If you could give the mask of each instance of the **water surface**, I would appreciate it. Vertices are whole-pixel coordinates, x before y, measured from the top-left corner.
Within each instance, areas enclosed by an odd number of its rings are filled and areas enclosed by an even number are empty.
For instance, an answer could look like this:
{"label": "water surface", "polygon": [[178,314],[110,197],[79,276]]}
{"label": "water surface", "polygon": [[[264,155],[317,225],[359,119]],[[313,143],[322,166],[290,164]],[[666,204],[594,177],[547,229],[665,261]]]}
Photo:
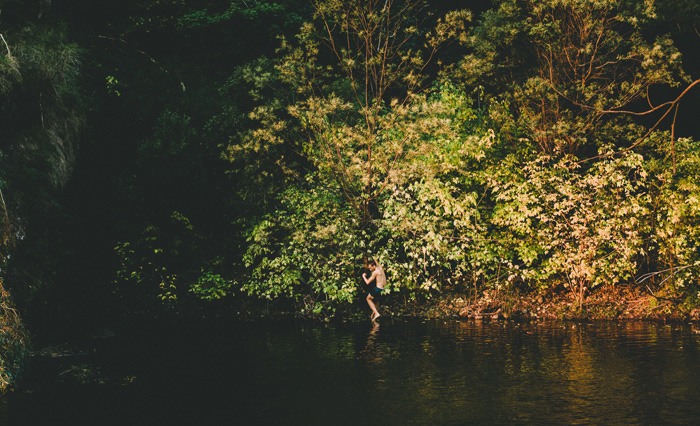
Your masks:
{"label": "water surface", "polygon": [[145,327],[105,340],[85,353],[51,359],[36,359],[30,371],[30,385],[0,404],[0,426],[34,424],[98,425],[177,424],[209,425],[663,425],[700,424],[700,337],[690,325],[669,325],[639,322],[563,323],[515,323],[460,321],[383,321],[379,324],[363,323],[328,325],[291,321],[264,321],[245,323],[208,323]]}

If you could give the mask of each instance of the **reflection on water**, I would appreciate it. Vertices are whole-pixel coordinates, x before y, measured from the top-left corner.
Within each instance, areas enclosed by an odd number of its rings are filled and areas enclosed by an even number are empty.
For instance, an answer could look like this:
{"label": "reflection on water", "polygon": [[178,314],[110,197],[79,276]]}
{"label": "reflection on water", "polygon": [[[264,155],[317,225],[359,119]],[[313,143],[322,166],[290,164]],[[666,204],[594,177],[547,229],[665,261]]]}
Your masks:
{"label": "reflection on water", "polygon": [[628,425],[698,424],[700,420],[700,337],[690,326],[654,324],[641,322],[576,324],[568,323],[542,323],[522,324],[466,321],[402,322],[384,320],[380,323],[329,325],[288,322],[267,322],[141,330],[100,349],[89,362],[97,363],[107,378],[101,384],[79,385],[58,381],[35,384],[30,392],[19,392],[11,397],[7,420],[2,418],[3,407],[0,403],[0,426],[26,424],[163,424],[174,421],[196,424],[363,425],[575,425]]}
{"label": "reflection on water", "polygon": [[376,321],[372,321],[365,346],[360,352],[360,358],[371,364],[379,365],[384,361],[386,356],[383,352],[384,346],[377,342],[379,333],[380,324]]}

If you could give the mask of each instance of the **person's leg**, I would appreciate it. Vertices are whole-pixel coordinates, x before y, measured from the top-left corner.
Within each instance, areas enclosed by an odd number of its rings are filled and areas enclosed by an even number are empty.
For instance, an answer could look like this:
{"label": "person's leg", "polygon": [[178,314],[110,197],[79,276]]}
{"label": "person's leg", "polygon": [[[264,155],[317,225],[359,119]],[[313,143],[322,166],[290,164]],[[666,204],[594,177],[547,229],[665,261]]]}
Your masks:
{"label": "person's leg", "polygon": [[372,311],[372,314],[371,319],[373,320],[379,317],[380,315],[373,300],[373,296],[370,294],[368,294],[366,299],[369,306]]}

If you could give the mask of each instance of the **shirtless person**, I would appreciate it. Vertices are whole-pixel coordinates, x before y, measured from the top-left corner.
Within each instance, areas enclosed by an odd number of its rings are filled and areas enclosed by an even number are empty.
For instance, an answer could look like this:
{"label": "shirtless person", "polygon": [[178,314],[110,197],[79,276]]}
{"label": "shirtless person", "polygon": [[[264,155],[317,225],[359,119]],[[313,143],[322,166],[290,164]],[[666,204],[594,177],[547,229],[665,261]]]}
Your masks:
{"label": "shirtless person", "polygon": [[367,285],[370,285],[373,281],[375,284],[368,293],[366,299],[369,306],[372,311],[371,320],[373,321],[380,317],[379,313],[374,302],[374,297],[381,295],[382,292],[386,284],[386,276],[382,267],[373,260],[369,260],[369,269],[371,272],[369,279],[364,272],[362,275],[363,279]]}

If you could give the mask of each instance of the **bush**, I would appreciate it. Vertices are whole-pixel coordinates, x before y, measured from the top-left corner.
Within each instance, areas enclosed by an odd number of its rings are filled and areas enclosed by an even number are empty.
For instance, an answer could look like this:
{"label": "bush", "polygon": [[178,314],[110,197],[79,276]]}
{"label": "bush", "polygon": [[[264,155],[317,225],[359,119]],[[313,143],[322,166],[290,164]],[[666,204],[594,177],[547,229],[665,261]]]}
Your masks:
{"label": "bush", "polygon": [[8,293],[5,289],[0,278],[0,395],[12,387],[17,380],[22,370],[23,365],[28,352],[28,337],[18,314],[12,304]]}

